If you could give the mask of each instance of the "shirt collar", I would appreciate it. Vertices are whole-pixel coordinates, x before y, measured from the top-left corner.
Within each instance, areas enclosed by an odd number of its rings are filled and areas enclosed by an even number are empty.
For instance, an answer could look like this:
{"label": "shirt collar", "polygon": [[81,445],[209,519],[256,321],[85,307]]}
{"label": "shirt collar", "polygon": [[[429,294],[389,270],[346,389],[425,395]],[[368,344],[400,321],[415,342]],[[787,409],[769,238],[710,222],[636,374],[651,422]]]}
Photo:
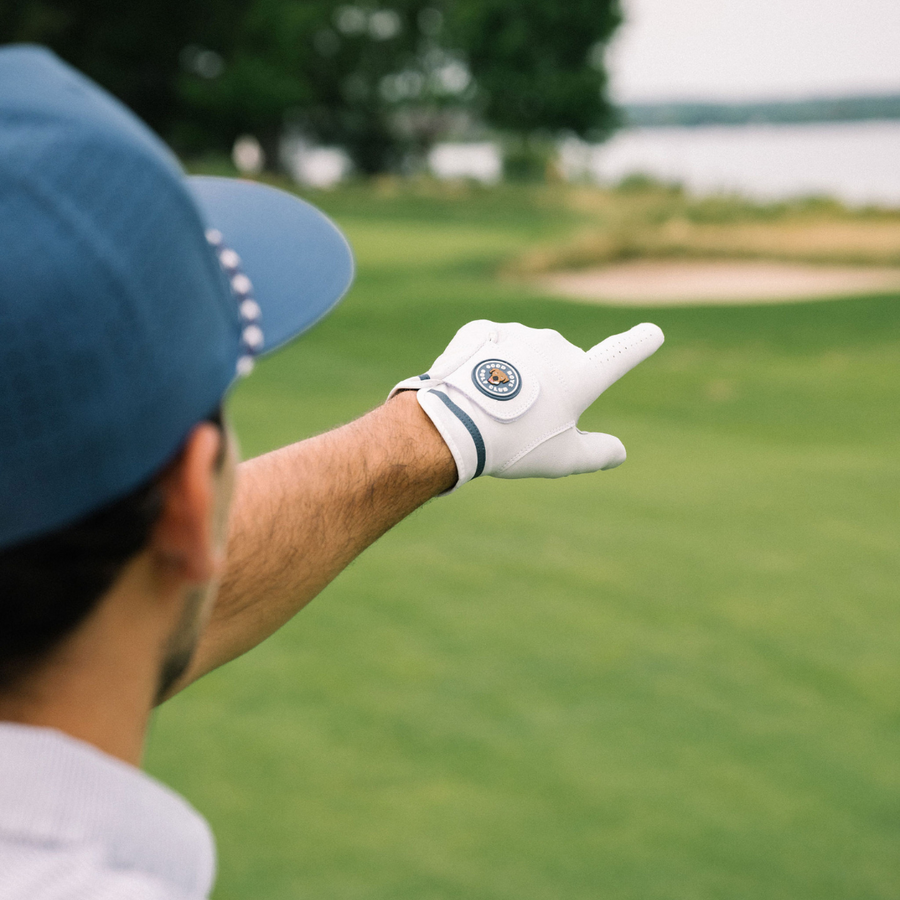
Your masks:
{"label": "shirt collar", "polygon": [[9,838],[57,845],[88,844],[100,848],[110,868],[141,871],[171,884],[189,897],[208,896],[215,873],[215,845],[207,822],[183,798],[143,772],[83,742],[52,729],[0,722],[0,834]]}

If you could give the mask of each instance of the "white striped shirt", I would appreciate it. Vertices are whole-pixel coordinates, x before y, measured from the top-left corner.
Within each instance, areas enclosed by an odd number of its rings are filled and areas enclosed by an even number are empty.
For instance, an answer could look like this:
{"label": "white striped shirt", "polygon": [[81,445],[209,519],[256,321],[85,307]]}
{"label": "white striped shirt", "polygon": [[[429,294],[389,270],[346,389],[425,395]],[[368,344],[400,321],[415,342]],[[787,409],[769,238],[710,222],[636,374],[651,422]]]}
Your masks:
{"label": "white striped shirt", "polygon": [[0,722],[0,900],[204,900],[211,890],[215,869],[214,843],[208,824],[183,798],[139,770],[63,733],[50,729]]}

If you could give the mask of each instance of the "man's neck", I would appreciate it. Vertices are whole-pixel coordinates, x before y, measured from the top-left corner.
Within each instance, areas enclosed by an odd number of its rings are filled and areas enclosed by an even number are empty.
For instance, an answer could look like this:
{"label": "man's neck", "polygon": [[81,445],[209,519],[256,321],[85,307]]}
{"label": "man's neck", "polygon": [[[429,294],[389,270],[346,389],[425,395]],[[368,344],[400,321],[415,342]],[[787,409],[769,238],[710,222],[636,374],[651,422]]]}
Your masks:
{"label": "man's neck", "polygon": [[160,607],[139,594],[145,583],[138,558],[80,627],[8,693],[0,693],[0,720],[54,728],[91,744],[103,751],[133,765],[140,766],[148,721],[158,685],[160,649],[165,643],[169,622],[160,612]]}

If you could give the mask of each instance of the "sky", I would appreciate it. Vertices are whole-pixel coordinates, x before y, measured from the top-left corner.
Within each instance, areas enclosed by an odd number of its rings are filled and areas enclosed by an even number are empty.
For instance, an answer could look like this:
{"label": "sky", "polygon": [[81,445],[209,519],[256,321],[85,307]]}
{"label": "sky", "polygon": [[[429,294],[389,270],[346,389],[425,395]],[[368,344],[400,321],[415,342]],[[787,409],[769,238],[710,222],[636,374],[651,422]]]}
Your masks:
{"label": "sky", "polygon": [[695,99],[743,101],[873,93],[900,93],[900,0],[621,0],[626,19],[606,56],[611,78],[611,95],[617,103]]}

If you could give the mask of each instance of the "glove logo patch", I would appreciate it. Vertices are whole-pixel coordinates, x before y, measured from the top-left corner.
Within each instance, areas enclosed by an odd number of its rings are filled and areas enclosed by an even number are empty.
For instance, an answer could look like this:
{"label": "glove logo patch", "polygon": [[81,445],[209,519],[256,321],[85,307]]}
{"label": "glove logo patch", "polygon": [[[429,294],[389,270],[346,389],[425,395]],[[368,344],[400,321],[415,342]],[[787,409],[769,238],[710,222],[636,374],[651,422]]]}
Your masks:
{"label": "glove logo patch", "polygon": [[508,400],[517,396],[521,388],[521,378],[517,369],[511,364],[505,361],[497,359],[489,359],[481,362],[473,369],[472,378],[475,385],[483,394],[494,399],[503,400]]}

